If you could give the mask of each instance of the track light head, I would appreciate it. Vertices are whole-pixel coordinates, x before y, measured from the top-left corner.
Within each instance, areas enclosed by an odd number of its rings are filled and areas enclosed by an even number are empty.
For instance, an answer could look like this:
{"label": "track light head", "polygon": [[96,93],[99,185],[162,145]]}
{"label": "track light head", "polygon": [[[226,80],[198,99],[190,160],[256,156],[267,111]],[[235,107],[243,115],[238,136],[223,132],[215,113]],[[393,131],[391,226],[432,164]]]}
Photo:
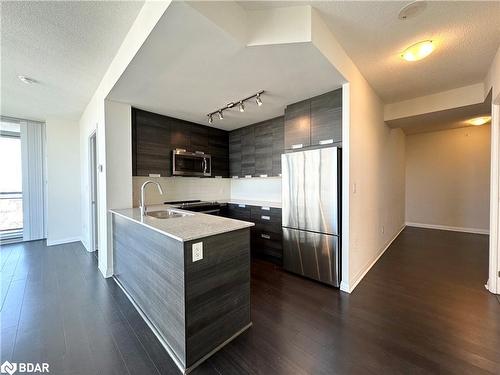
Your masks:
{"label": "track light head", "polygon": [[258,106],[262,106],[262,104],[263,104],[261,99],[260,97],[260,93],[257,93],[256,96],[256,102]]}
{"label": "track light head", "polygon": [[240,112],[244,112],[245,110],[244,104],[243,101],[240,101],[239,106],[239,110]]}
{"label": "track light head", "polygon": [[208,123],[211,124],[213,123],[213,116],[212,115],[208,115]]}
{"label": "track light head", "polygon": [[222,111],[220,109],[218,112],[219,119],[222,120],[224,118],[223,115]]}

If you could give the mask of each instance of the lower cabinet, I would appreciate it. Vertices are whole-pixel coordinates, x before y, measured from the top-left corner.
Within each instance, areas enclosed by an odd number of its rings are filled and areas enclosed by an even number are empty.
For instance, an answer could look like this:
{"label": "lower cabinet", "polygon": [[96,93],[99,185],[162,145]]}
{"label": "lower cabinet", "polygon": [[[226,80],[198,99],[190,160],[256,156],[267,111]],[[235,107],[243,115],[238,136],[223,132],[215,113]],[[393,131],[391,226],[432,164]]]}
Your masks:
{"label": "lower cabinet", "polygon": [[223,216],[239,220],[254,222],[255,226],[251,228],[251,251],[253,256],[265,259],[279,265],[282,265],[282,239],[281,216],[281,209],[279,208],[260,206],[254,206],[230,203],[223,212]]}

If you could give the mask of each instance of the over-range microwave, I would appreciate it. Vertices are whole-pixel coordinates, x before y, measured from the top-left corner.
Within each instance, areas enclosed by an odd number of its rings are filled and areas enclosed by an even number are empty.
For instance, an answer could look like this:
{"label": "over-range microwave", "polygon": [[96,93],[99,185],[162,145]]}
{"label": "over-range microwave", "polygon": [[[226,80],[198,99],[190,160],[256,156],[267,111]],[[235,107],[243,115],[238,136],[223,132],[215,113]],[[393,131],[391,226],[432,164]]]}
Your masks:
{"label": "over-range microwave", "polygon": [[184,176],[207,177],[211,176],[211,156],[202,152],[189,152],[184,149],[176,149],[172,151],[173,155],[172,164],[172,175],[177,176]]}

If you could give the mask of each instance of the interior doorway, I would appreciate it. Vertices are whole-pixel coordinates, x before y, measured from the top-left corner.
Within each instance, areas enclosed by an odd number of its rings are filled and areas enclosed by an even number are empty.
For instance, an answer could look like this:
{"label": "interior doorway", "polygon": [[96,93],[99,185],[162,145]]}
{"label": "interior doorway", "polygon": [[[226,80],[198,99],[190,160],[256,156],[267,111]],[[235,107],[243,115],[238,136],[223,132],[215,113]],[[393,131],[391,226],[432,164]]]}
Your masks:
{"label": "interior doorway", "polygon": [[89,163],[90,169],[89,173],[90,183],[89,185],[90,189],[90,232],[91,238],[90,251],[94,252],[95,256],[98,257],[98,218],[97,209],[98,205],[97,184],[97,143],[96,130],[90,135],[89,142]]}

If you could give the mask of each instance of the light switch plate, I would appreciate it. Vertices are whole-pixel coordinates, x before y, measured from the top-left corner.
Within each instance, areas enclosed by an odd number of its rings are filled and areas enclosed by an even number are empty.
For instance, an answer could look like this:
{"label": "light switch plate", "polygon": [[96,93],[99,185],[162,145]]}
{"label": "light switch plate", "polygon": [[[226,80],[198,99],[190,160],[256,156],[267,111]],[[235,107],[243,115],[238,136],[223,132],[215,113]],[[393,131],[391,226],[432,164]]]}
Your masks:
{"label": "light switch plate", "polygon": [[201,242],[197,242],[192,245],[192,261],[195,262],[203,259],[203,243]]}

